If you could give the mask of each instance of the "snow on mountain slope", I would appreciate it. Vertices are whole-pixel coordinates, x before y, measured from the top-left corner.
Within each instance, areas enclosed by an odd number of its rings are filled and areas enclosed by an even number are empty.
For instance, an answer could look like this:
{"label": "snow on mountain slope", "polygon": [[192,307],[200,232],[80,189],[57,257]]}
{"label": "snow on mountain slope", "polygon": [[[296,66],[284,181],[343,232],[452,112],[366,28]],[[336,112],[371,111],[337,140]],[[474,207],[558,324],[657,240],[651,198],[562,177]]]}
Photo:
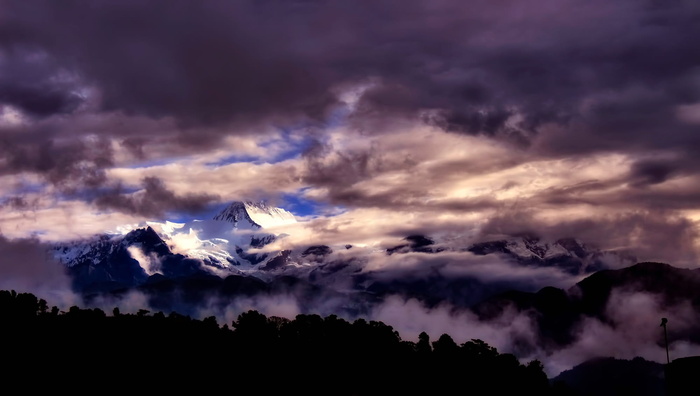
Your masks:
{"label": "snow on mountain slope", "polygon": [[143,252],[149,249],[141,243],[133,245],[133,234],[146,229],[152,229],[169,250],[167,254],[179,254],[185,257],[203,261],[207,270],[221,276],[264,266],[268,261],[274,259],[275,255],[248,251],[252,249],[259,248],[274,241],[279,236],[266,229],[296,222],[294,216],[286,210],[269,206],[265,202],[245,202],[233,202],[212,218],[178,223],[168,221],[160,222],[147,222],[143,224],[121,227],[118,234],[106,233],[87,240],[68,242],[57,245],[54,250],[54,256],[69,267],[79,263],[97,265],[108,255],[122,247],[135,260],[152,273],[155,259]]}
{"label": "snow on mountain slope", "polygon": [[67,266],[71,267],[78,264],[91,262],[95,265],[99,260],[99,253],[105,251],[109,253],[115,250],[122,239],[120,236],[100,235],[86,240],[72,241],[54,245],[54,257]]}
{"label": "snow on mountain slope", "polygon": [[232,270],[235,266],[235,271],[248,270],[256,267],[260,267],[273,258],[267,253],[248,252],[249,250],[262,247],[272,242],[279,236],[268,230],[280,225],[295,223],[297,219],[289,212],[280,208],[273,207],[263,202],[244,201],[232,203],[210,219],[197,219],[184,223],[160,222],[149,222],[148,225],[154,228],[168,244],[174,253],[201,260],[207,264],[219,270]]}
{"label": "snow on mountain slope", "polygon": [[295,217],[289,212],[283,209],[270,206],[263,202],[243,201],[245,202],[234,202],[221,212],[214,217],[214,220],[226,221],[233,223],[237,228],[240,222],[245,221],[249,222],[252,227],[263,228],[270,228],[281,225],[296,223]]}

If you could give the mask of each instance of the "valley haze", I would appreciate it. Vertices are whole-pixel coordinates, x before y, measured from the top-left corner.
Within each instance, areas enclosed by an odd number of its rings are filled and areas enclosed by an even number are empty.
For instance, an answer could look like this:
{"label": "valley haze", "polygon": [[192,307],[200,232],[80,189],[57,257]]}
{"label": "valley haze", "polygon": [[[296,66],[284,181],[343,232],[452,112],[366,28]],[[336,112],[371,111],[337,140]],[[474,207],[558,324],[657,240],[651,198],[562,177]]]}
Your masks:
{"label": "valley haze", "polygon": [[245,309],[288,318],[305,312],[382,320],[411,340],[424,331],[434,340],[446,332],[459,343],[478,338],[525,361],[539,359],[551,377],[587,360],[602,357],[666,362],[660,318],[667,318],[671,359],[698,355],[699,299],[695,293],[700,237],[700,59],[700,2],[689,0],[535,0],[531,1],[375,0],[349,2],[320,0],[98,1],[0,0],[0,289],[32,293],[65,310],[73,305],[127,311],[173,309],[230,324]]}

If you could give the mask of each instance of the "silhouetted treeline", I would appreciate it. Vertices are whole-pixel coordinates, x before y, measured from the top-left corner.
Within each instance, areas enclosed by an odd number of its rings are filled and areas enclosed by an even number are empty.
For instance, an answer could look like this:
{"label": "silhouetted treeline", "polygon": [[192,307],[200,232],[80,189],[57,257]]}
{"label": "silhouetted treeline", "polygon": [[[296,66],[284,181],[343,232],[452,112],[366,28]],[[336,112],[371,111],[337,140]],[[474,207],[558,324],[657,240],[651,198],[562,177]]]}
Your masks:
{"label": "silhouetted treeline", "polygon": [[501,353],[481,340],[475,339],[459,345],[446,333],[433,341],[423,332],[417,342],[402,340],[398,332],[382,322],[360,319],[350,322],[333,315],[324,318],[318,315],[301,314],[292,319],[264,315],[253,310],[242,313],[230,324],[219,325],[213,316],[200,320],[174,313],[167,314],[142,310],[134,314],[120,313],[117,308],[108,314],[99,309],[82,309],[75,306],[64,312],[31,294],[0,290],[0,311],[4,386],[15,384],[21,386],[24,392],[65,390],[80,393],[104,391],[117,392],[174,391],[220,392],[235,395],[255,394],[372,395],[430,395],[507,394],[554,394],[539,360],[521,364],[513,354]]}

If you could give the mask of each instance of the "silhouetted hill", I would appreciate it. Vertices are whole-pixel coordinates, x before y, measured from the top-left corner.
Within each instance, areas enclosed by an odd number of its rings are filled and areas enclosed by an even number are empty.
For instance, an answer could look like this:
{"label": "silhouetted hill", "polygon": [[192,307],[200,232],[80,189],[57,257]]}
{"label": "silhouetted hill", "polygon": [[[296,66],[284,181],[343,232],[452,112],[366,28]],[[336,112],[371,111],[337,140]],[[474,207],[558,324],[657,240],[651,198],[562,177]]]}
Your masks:
{"label": "silhouetted hill", "polygon": [[679,268],[664,263],[652,262],[643,262],[629,267],[617,270],[606,270],[600,271],[582,280],[569,290],[570,294],[575,295],[580,303],[580,311],[585,314],[600,316],[601,312],[608,300],[613,289],[622,289],[633,292],[637,291],[657,294],[662,297],[665,305],[675,304],[681,301],[687,301],[696,307],[700,305],[700,270]]}
{"label": "silhouetted hill", "polygon": [[700,356],[690,356],[676,359],[675,359],[667,365],[665,373],[667,396],[693,396],[700,393],[697,379],[700,372]]}
{"label": "silhouetted hill", "polygon": [[[267,317],[255,311],[243,312],[236,320],[221,326],[213,316],[200,321],[180,312],[141,310],[133,314],[72,307],[65,313],[30,294],[0,290],[0,338],[6,342],[4,361],[12,362],[4,377],[14,379],[29,371],[38,372],[45,381],[32,386],[53,386],[52,390],[71,389],[88,377],[99,383],[116,383],[126,390],[136,387],[156,392],[187,389],[218,390],[211,378],[226,378],[233,373],[247,383],[257,383],[261,393],[298,392],[310,394],[365,395],[406,394],[452,395],[455,390],[497,394],[528,393],[543,395],[631,394],[658,395],[661,365],[638,358],[627,361],[610,357],[586,362],[557,376],[550,384],[539,361],[522,363],[510,353],[500,353],[479,339],[457,345],[447,333],[432,342],[424,332],[417,343],[402,340],[398,332],[384,323],[359,319],[351,323],[334,315],[299,314],[293,319]],[[534,293],[510,290],[472,307],[483,321],[498,317],[508,306],[534,319],[539,337],[537,348],[553,351],[577,341],[582,320],[594,318],[612,327],[617,326],[606,307],[616,291],[647,293],[662,304],[684,304],[697,311],[700,304],[700,271],[647,262],[621,269],[596,272],[566,290],[547,286]],[[197,307],[213,289],[223,297],[290,293],[303,294],[308,301],[334,298],[327,290],[295,277],[279,277],[271,283],[253,277],[231,275],[224,279],[212,275],[192,274],[183,277],[152,275],[141,287],[163,301],[148,301],[148,307],[168,306],[176,298]],[[687,328],[669,334],[676,340],[696,341],[700,330],[689,317]],[[689,380],[700,364],[681,364],[676,384]],[[406,290],[436,286],[428,283],[402,285]],[[172,379],[143,384],[136,380],[144,377]],[[382,292],[377,284],[369,288],[381,296]],[[651,393],[637,393],[637,386],[642,388]]]}
{"label": "silhouetted hill", "polygon": [[673,360],[669,365],[659,363],[646,360],[640,357],[636,357],[630,360],[607,357],[592,359],[563,372],[550,380],[553,389],[558,395],[580,396],[694,396],[698,394],[697,376],[700,371],[700,356],[692,356]]}
{"label": "silhouetted hill", "polygon": [[631,360],[619,359],[609,357],[589,360],[561,373],[550,381],[557,386],[566,385],[571,396],[618,396],[623,395],[646,396],[662,396],[666,394],[665,387],[664,364],[648,361],[638,357]]}
{"label": "silhouetted hill", "polygon": [[269,317],[252,310],[241,313],[236,320],[222,326],[212,316],[199,321],[177,313],[150,312],[143,309],[134,314],[120,312],[116,307],[110,315],[98,309],[82,309],[73,305],[66,313],[31,294],[0,290],[0,338],[7,345],[3,350],[3,387],[29,392],[84,393],[105,390],[116,393],[127,392],[219,392],[226,388],[234,394],[244,394],[369,395],[447,395],[471,392],[501,394],[525,393],[543,395],[553,392],[539,360],[521,364],[513,354],[503,353],[476,338],[458,346],[447,333],[432,342],[423,332],[418,343],[403,340],[393,328],[381,322],[360,319],[350,322],[335,316],[301,314],[292,319]]}
{"label": "silhouetted hill", "polygon": [[[554,348],[567,345],[575,340],[575,328],[584,318],[591,317],[614,326],[614,321],[606,308],[614,291],[629,293],[645,293],[656,296],[661,306],[671,306],[682,303],[689,304],[696,311],[700,306],[700,270],[679,268],[664,263],[650,262],[643,262],[632,266],[616,270],[603,270],[590,275],[567,290],[550,287],[546,287],[535,293],[516,291],[504,292],[475,305],[471,308],[481,320],[489,320],[497,317],[510,307],[531,316],[537,324],[541,343],[546,348]],[[700,327],[692,326],[683,331],[674,330],[673,336],[677,339],[686,339],[692,342],[700,342]]]}

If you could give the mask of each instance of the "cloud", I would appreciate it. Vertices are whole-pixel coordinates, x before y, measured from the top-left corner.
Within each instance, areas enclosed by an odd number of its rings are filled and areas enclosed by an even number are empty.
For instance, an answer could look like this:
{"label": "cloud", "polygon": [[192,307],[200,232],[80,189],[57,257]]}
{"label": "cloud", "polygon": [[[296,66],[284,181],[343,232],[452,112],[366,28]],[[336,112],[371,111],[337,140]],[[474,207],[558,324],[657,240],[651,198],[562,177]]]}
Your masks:
{"label": "cloud", "polygon": [[131,258],[135,259],[148,276],[158,273],[163,274],[160,270],[161,264],[156,254],[153,253],[146,255],[140,246],[133,245],[126,248]]}
{"label": "cloud", "polygon": [[635,180],[634,185],[639,187],[662,183],[671,178],[676,170],[676,166],[672,161],[654,160],[648,160],[644,161],[639,161],[633,164],[630,174],[630,179]]}
{"label": "cloud", "polygon": [[[514,1],[496,3],[439,1],[434,3],[377,1],[358,7],[331,2],[270,2],[263,4],[242,0],[233,2],[215,1],[195,5],[185,2],[97,2],[88,7],[80,2],[69,2],[59,7],[47,2],[4,1],[6,12],[3,34],[6,49],[33,48],[44,57],[37,62],[35,76],[49,76],[64,68],[78,77],[80,83],[99,89],[104,110],[117,110],[154,117],[174,116],[187,123],[265,120],[285,121],[322,120],[338,104],[337,91],[371,83],[356,104],[356,119],[362,123],[374,118],[432,114],[427,118],[449,130],[488,135],[521,131],[527,136],[549,122],[564,124],[580,116],[580,107],[593,101],[597,120],[607,125],[618,119],[631,97],[619,99],[617,108],[596,105],[604,92],[624,92],[637,87],[655,89],[658,107],[652,118],[673,106],[687,104],[698,96],[686,82],[692,81],[698,59],[693,47],[683,38],[697,31],[698,9],[692,2],[680,1],[666,7],[630,1],[620,3],[540,0],[537,7],[527,8]],[[522,116],[516,127],[507,123],[514,113]]]}
{"label": "cloud", "polygon": [[144,222],[142,217],[111,211],[100,211],[80,200],[55,200],[39,195],[28,194],[28,198],[36,202],[32,207],[19,210],[10,205],[0,206],[0,225],[3,235],[11,240],[33,237],[47,243],[85,238],[104,232],[114,232],[121,226],[137,224]]}
{"label": "cloud", "polygon": [[393,326],[406,339],[416,341],[421,331],[426,331],[433,340],[443,333],[449,334],[459,343],[475,338],[484,340],[502,353],[514,353],[521,361],[540,360],[550,378],[587,360],[599,357],[612,357],[620,359],[631,359],[638,356],[651,361],[666,363],[666,356],[663,329],[659,326],[662,316],[669,319],[669,354],[671,360],[683,357],[697,355],[700,346],[679,338],[675,335],[696,331],[700,319],[690,303],[686,302],[671,306],[665,305],[657,295],[647,293],[613,290],[606,309],[606,314],[611,323],[588,317],[583,318],[576,330],[576,338],[573,344],[559,349],[545,349],[540,347],[535,324],[526,312],[519,313],[513,310],[506,310],[499,318],[486,322],[477,320],[469,311],[456,310],[448,305],[443,305],[430,309],[414,299],[403,299],[395,296],[388,298],[373,311],[372,317]]}
{"label": "cloud", "polygon": [[203,197],[217,198],[219,202],[228,202],[236,200],[259,200],[266,199],[274,202],[282,194],[295,192],[303,185],[299,184],[297,165],[293,160],[274,163],[236,162],[228,164],[214,165],[201,161],[184,161],[138,168],[115,168],[109,171],[109,177],[126,189],[140,188],[144,180],[156,179],[160,181],[162,187],[179,196],[196,195],[195,190]]}
{"label": "cloud", "polygon": [[145,177],[143,181],[143,189],[130,194],[126,193],[118,186],[112,191],[102,194],[95,199],[96,207],[103,209],[114,209],[131,214],[135,214],[152,218],[159,218],[170,212],[189,213],[195,213],[202,212],[208,204],[218,199],[215,195],[203,193],[191,193],[179,196],[167,189],[163,182],[155,177]]}
{"label": "cloud", "polygon": [[624,212],[571,220],[556,219],[552,222],[527,212],[505,218],[494,217],[484,227],[484,235],[507,235],[531,233],[549,238],[559,238],[563,236],[576,237],[589,244],[605,250],[615,250],[633,255],[640,261],[657,261],[668,262],[678,266],[697,265],[695,261],[698,253],[696,224],[685,217],[666,212],[646,211],[632,211]]}
{"label": "cloud", "polygon": [[[118,308],[120,313],[127,314],[125,313],[135,314],[144,309],[155,313],[155,312],[150,305],[148,296],[138,291],[131,290],[117,296],[107,295],[105,294],[93,296],[88,301],[82,301],[80,307],[83,308],[96,308],[101,310],[108,315],[112,315],[115,308]],[[164,312],[167,314],[170,312]]]}
{"label": "cloud", "polygon": [[687,341],[675,340],[673,334],[691,331],[697,328],[699,318],[696,312],[688,302],[670,306],[663,303],[657,295],[639,292],[631,292],[615,289],[611,294],[606,310],[606,315],[611,319],[611,323],[605,323],[595,318],[584,318],[577,330],[577,340],[571,345],[559,350],[549,351],[540,351],[534,357],[539,358],[545,365],[546,371],[551,377],[586,360],[598,357],[614,357],[620,359],[631,359],[638,356],[651,361],[666,363],[665,341],[662,327],[658,326],[663,316],[669,320],[669,355],[671,360],[696,354],[700,347]]}
{"label": "cloud", "polygon": [[442,305],[429,309],[415,299],[405,299],[395,296],[390,296],[375,308],[369,317],[374,320],[381,321],[393,327],[401,335],[402,339],[417,342],[419,333],[426,332],[434,342],[443,334],[449,334],[456,343],[460,344],[475,339],[481,339],[502,353],[518,353],[519,344],[535,344],[535,331],[531,319],[524,315],[520,315],[513,311],[507,311],[498,319],[490,323],[479,321],[469,310],[456,311],[448,305]]}
{"label": "cloud", "polygon": [[[76,190],[110,184],[105,174],[116,162],[130,167],[129,161],[176,160],[172,158],[218,151],[234,137],[274,136],[274,129],[299,129],[321,143],[305,157],[305,170],[296,176],[330,200],[343,205],[429,207],[437,203],[467,211],[498,207],[501,200],[454,188],[446,197],[441,194],[448,183],[465,183],[495,173],[491,165],[506,173],[537,160],[564,167],[567,159],[620,153],[634,163],[634,157],[653,150],[673,153],[678,162],[638,161],[629,174],[632,187],[658,187],[697,168],[692,149],[697,139],[687,115],[700,102],[697,51],[685,38],[697,30],[700,11],[693,2],[680,1],[661,7],[639,2],[565,1],[540,0],[537,7],[524,7],[519,2],[406,2],[376,1],[357,7],[331,2],[291,2],[215,1],[194,5],[188,2],[94,2],[89,7],[76,0],[57,6],[50,2],[6,1],[1,33],[2,66],[12,87],[0,101],[29,119],[7,136],[5,173],[33,172]],[[613,188],[618,195],[625,190],[615,185],[584,180],[588,189],[567,190],[549,199],[575,199],[588,204],[596,203],[595,188]],[[398,138],[409,137],[394,131],[418,125],[484,139],[456,139],[410,136],[406,146]],[[363,138],[379,135],[371,148],[340,147],[332,133]],[[446,153],[455,155],[460,148],[466,151],[452,161],[434,161]],[[348,124],[341,132],[328,130],[338,122]],[[481,154],[467,148],[472,144],[486,151]],[[518,184],[514,177],[500,186]],[[639,195],[636,201],[642,205],[647,196]],[[487,187],[498,196],[497,186]],[[260,159],[267,154],[253,150]]]}
{"label": "cloud", "polygon": [[[83,101],[79,91],[80,87],[74,76],[63,71],[41,51],[32,51],[27,48],[5,47],[4,55],[0,60],[0,104],[15,109],[22,114],[36,119],[40,119],[54,115],[65,115],[76,111]],[[6,45],[9,41],[6,36],[3,41]]]}
{"label": "cloud", "polygon": [[50,2],[29,4],[7,0],[3,6],[8,10],[3,35],[6,46],[38,48],[55,69],[64,68],[78,75],[82,84],[97,87],[100,92],[102,110],[115,110],[157,118],[174,115],[184,123],[216,123],[238,119],[257,121],[256,117],[278,116],[293,121],[296,115],[321,115],[335,100],[327,93],[328,79],[314,65],[315,59],[303,56],[303,38],[289,31],[296,22],[275,10],[280,7],[294,11],[282,3],[271,9],[246,1],[214,1],[204,5],[181,1],[145,3],[134,1],[116,3],[101,1],[89,5],[78,1],[67,2],[59,8]]}
{"label": "cloud", "polygon": [[302,181],[317,190],[308,194],[318,193],[318,197],[341,205],[420,210],[424,208],[434,206],[439,208],[441,198],[449,202],[444,205],[467,210],[496,204],[491,198],[480,197],[468,190],[458,190],[461,186],[476,182],[480,184],[477,188],[494,189],[487,176],[508,168],[517,163],[519,153],[485,140],[466,136],[449,135],[433,128],[418,128],[414,127],[399,130],[379,136],[358,139],[351,134],[343,135],[341,130],[330,136],[328,144],[316,148],[303,157],[304,163],[301,173]]}
{"label": "cloud", "polygon": [[86,187],[94,188],[103,184],[106,180],[104,169],[112,165],[112,149],[108,142],[97,137],[90,137],[74,140],[65,140],[33,136],[31,132],[23,129],[4,132],[5,139],[0,149],[3,159],[0,163],[0,174],[9,175],[27,173],[39,174],[45,181],[66,191],[73,191],[79,188]]}
{"label": "cloud", "polygon": [[[456,251],[446,251],[435,253],[421,253],[417,252],[387,255],[384,251],[369,255],[367,264],[363,268],[363,273],[370,273],[373,279],[389,281],[396,279],[402,280],[411,279],[429,279],[435,277],[448,280],[455,279],[472,278],[488,285],[498,285],[495,287],[509,288],[534,292],[546,286],[568,288],[580,279],[554,267],[530,267],[510,262],[496,255],[479,256],[467,251],[463,248]],[[488,296],[479,294],[475,291],[473,301],[479,301]]]}
{"label": "cloud", "polygon": [[62,305],[80,300],[71,291],[69,278],[65,272],[65,267],[51,257],[48,245],[34,238],[10,239],[0,233],[0,254],[3,258],[0,262],[0,289],[7,290],[14,290],[19,293],[31,293],[46,300],[51,305]]}

